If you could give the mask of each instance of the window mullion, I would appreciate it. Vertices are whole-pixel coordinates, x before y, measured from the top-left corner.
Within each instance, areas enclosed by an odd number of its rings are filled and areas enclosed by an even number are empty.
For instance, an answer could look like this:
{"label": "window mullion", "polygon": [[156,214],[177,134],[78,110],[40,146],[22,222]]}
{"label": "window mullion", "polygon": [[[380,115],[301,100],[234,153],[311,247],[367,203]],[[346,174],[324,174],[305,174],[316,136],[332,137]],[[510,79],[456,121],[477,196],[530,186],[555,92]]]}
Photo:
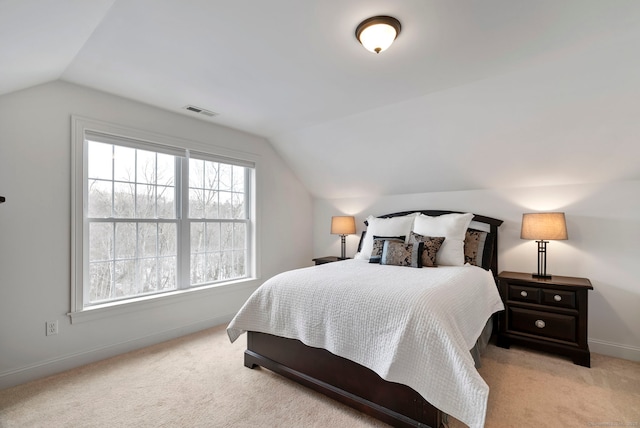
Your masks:
{"label": "window mullion", "polygon": [[178,158],[179,162],[178,166],[179,170],[176,176],[176,191],[180,193],[176,200],[179,200],[179,211],[177,215],[179,219],[178,242],[178,270],[177,274],[178,278],[178,289],[184,289],[189,288],[190,284],[190,223],[188,207],[189,207],[189,158]]}
{"label": "window mullion", "polygon": [[251,190],[255,190],[251,186],[252,173],[249,168],[245,168],[244,181],[244,197],[245,211],[244,215],[245,223],[245,241],[244,246],[245,250],[245,261],[246,273],[250,275],[254,274],[252,266],[253,266],[253,262],[252,258],[253,250],[251,243],[253,242],[252,237],[252,228],[253,226],[251,220],[252,216],[251,213],[253,209],[251,202],[253,199],[251,194]]}
{"label": "window mullion", "polygon": [[117,246],[116,237],[116,224],[115,221],[112,225],[112,237],[111,260],[112,268],[111,273],[112,271],[111,279],[109,295],[113,299],[116,286],[116,244]]}
{"label": "window mullion", "polygon": [[139,291],[139,284],[141,283],[142,273],[142,268],[139,257],[142,252],[140,248],[140,222],[136,222],[135,225],[136,236],[134,257],[136,261],[136,270],[135,274],[136,278],[136,286]]}
{"label": "window mullion", "polygon": [[138,162],[138,151],[137,148],[134,152],[134,182],[132,183],[133,187],[133,191],[134,199],[133,203],[134,211],[134,217],[138,217],[139,213],[138,206],[138,171],[139,167]]}
{"label": "window mullion", "polygon": [[115,187],[115,182],[116,184],[115,177],[115,146],[112,146],[111,167],[111,216],[115,218],[115,194],[116,196]]}
{"label": "window mullion", "polygon": [[155,261],[156,269],[155,281],[157,288],[160,284],[160,280],[161,276],[160,274],[161,262],[160,247],[159,243],[160,227],[159,221],[156,225],[155,244],[156,254]]}
{"label": "window mullion", "polygon": [[159,218],[158,203],[158,153],[155,153],[155,157],[154,178],[154,214],[156,218]]}

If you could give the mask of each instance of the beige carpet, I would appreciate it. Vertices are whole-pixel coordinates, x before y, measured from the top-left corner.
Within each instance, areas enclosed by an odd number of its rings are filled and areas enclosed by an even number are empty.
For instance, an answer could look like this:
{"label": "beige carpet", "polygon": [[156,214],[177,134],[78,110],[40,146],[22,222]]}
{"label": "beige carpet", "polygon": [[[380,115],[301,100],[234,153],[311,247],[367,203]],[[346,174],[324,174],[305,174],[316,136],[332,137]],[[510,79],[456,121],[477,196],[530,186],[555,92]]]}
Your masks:
{"label": "beige carpet", "polygon": [[[0,391],[0,428],[27,427],[374,427],[385,427],[381,423],[263,369],[250,370],[243,366],[244,338],[230,345],[223,326],[212,329],[12,388]],[[491,388],[486,427],[541,427],[640,426],[640,364],[593,354],[591,369],[579,367],[564,359],[515,348],[506,350],[489,345],[480,372]],[[458,421],[450,420],[450,427],[463,427]]]}

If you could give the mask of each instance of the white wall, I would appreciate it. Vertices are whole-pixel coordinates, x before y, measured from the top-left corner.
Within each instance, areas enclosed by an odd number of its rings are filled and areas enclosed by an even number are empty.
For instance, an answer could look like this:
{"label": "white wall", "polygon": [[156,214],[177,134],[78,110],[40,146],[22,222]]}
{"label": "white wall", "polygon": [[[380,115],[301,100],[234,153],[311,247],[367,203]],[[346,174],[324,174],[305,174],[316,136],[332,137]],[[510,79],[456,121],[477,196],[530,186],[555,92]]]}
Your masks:
{"label": "white wall", "polygon": [[603,184],[572,185],[412,194],[364,198],[334,199],[315,199],[314,204],[314,257],[340,254],[339,237],[329,234],[330,216],[343,214],[356,216],[358,236],[347,236],[347,255],[352,256],[356,251],[360,232],[365,229],[363,222],[367,216],[416,209],[438,209],[471,212],[505,220],[499,231],[499,270],[535,272],[537,268],[537,244],[519,239],[522,213],[541,211],[564,211],[566,215],[569,239],[565,241],[552,241],[548,244],[547,271],[552,274],[590,278],[595,290],[589,293],[589,341],[591,351],[633,360],[640,361],[640,280],[638,276],[638,265],[640,229],[640,181],[620,181]]}
{"label": "white wall", "polygon": [[[265,279],[279,272],[310,264],[312,198],[265,139],[64,82],[55,82],[0,96],[0,195],[6,196],[7,202],[0,205],[0,388],[19,383],[71,367],[229,321],[251,292]],[[70,242],[71,114],[253,154],[258,157],[258,187],[260,194],[258,213],[260,240],[259,255],[261,280],[239,286],[197,291],[154,308],[121,316],[71,324],[67,315],[70,310]],[[59,334],[45,337],[45,323],[48,319],[59,321]]]}

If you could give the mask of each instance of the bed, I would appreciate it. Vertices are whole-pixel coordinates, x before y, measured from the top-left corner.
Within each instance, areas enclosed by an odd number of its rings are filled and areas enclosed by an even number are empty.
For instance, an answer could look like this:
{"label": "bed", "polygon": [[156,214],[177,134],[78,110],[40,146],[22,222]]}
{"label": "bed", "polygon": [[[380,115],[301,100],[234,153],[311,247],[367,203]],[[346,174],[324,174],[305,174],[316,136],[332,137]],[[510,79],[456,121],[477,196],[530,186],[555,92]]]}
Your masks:
{"label": "bed", "polygon": [[[362,235],[357,260],[347,260],[283,273],[265,282],[247,302],[228,326],[229,337],[233,341],[246,331],[247,341],[244,364],[248,368],[264,367],[394,426],[405,427],[441,427],[448,413],[473,427],[483,427],[488,388],[475,369],[472,353],[476,339],[485,337],[493,314],[503,308],[495,284],[498,263],[497,235],[501,220],[483,216],[449,211],[420,210],[400,212],[367,219],[368,231],[390,232],[379,225],[410,222],[414,231],[420,221],[438,221],[455,216],[468,216],[464,248],[471,247],[469,236],[481,236],[480,244],[472,251],[475,267],[464,253],[463,266],[441,264],[436,268],[413,269],[393,264],[393,249],[402,245],[389,243],[392,239]],[[380,263],[371,263],[379,248],[382,239],[383,259]],[[457,246],[453,235],[443,240]],[[447,253],[443,242],[437,256]],[[406,256],[404,263],[417,263]],[[443,304],[428,305],[436,299]]]}

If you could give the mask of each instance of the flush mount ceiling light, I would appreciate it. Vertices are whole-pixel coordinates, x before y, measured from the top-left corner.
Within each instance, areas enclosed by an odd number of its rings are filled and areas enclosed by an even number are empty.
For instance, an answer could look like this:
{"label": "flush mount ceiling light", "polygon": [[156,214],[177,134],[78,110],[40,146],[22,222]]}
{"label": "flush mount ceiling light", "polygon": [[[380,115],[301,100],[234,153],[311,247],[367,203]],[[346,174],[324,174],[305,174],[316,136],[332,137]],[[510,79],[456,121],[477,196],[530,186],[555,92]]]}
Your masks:
{"label": "flush mount ceiling light", "polygon": [[401,23],[396,19],[389,16],[377,16],[366,19],[357,26],[355,34],[359,42],[368,50],[372,52],[379,53],[387,49],[399,34],[401,30]]}

